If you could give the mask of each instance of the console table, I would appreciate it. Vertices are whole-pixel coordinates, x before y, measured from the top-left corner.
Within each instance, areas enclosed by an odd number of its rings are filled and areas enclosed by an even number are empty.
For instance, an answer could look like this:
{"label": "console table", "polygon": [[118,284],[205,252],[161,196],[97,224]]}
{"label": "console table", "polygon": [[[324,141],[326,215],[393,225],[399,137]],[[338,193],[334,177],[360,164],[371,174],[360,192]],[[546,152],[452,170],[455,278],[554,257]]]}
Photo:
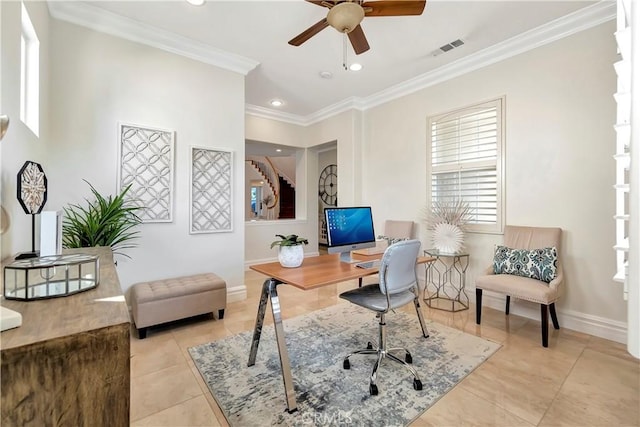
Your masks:
{"label": "console table", "polygon": [[1,370],[0,396],[2,403],[0,410],[0,424],[4,426],[44,426],[48,425],[87,426],[129,426],[130,392],[130,323],[128,309],[119,283],[110,247],[65,250],[64,253],[85,253],[99,256],[100,282],[96,288],[65,297],[33,301],[1,300],[3,306],[22,314],[22,326],[1,332],[0,338]]}
{"label": "console table", "polygon": [[429,249],[424,251],[425,256],[435,257],[435,261],[431,263],[425,264],[426,279],[424,293],[424,301],[431,308],[447,311],[455,312],[465,310],[469,308],[469,299],[465,291],[466,277],[466,271],[469,264],[469,253],[445,253],[441,252],[436,249]]}

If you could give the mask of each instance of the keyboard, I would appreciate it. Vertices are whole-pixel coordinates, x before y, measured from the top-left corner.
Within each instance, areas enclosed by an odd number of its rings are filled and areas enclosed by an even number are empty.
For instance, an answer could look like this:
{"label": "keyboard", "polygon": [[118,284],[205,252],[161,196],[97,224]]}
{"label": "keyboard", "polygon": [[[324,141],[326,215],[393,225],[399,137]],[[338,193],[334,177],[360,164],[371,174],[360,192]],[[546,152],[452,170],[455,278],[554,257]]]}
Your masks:
{"label": "keyboard", "polygon": [[356,267],[366,269],[377,267],[379,267],[381,262],[380,260],[376,260],[372,261],[369,261],[359,262],[355,264]]}

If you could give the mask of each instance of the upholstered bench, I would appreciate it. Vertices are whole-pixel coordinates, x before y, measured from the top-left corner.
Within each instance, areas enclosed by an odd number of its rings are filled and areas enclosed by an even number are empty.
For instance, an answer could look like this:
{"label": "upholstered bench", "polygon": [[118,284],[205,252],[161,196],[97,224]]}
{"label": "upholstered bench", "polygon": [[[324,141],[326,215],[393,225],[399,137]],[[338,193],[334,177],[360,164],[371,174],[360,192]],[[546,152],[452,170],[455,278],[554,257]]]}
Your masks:
{"label": "upholstered bench", "polygon": [[223,320],[227,297],[226,282],[218,276],[212,273],[204,273],[195,275],[138,283],[131,288],[131,305],[133,317],[140,339],[145,339],[148,327],[207,313],[218,311],[218,318]]}

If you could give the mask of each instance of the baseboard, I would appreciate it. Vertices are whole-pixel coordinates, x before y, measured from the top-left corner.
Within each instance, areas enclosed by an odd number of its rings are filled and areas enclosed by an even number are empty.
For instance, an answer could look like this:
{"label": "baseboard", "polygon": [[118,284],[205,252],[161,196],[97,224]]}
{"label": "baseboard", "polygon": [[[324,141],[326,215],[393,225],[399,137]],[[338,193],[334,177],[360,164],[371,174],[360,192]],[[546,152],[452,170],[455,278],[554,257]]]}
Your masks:
{"label": "baseboard", "polygon": [[[561,309],[557,306],[556,310],[560,327],[588,334],[621,343],[626,344],[627,340],[627,323],[613,320],[578,312],[571,310]],[[528,302],[511,298],[510,313],[534,320],[540,321],[540,309],[538,304]],[[505,308],[505,296],[498,294],[492,294],[484,290],[482,300],[483,306],[490,307],[503,312]],[[475,303],[475,290],[470,290],[468,293],[472,302]]]}
{"label": "baseboard", "polygon": [[[578,312],[557,307],[556,311],[561,328],[565,328],[599,337],[624,344],[627,342],[627,323],[588,314]],[[540,321],[540,309],[538,304],[528,302],[512,298],[510,310],[512,314],[517,315],[534,320]],[[493,294],[488,291],[483,291],[483,306],[489,307],[504,312],[505,299],[504,295],[497,294]],[[268,259],[245,261],[245,270],[248,270],[250,265],[277,261],[277,257]],[[475,304],[475,289],[466,289],[466,292],[469,297],[470,303]],[[421,292],[424,287],[424,273],[421,268],[418,273]],[[305,257],[310,256],[318,255],[317,251],[316,253],[305,253]],[[246,298],[246,287],[243,286],[244,298]]]}
{"label": "baseboard", "polygon": [[227,303],[233,302],[242,301],[247,299],[247,290],[246,285],[242,284],[237,286],[231,287],[227,287]]}

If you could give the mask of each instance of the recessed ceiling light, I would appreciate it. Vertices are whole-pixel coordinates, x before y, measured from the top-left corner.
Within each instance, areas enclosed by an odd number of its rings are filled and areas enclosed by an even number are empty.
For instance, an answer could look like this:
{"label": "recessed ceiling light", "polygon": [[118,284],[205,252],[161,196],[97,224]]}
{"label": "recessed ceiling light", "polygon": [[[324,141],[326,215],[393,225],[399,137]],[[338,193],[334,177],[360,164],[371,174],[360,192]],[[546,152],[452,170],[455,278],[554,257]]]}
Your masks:
{"label": "recessed ceiling light", "polygon": [[327,71],[321,71],[319,74],[321,78],[326,79],[330,79],[334,76],[333,75],[331,72]]}
{"label": "recessed ceiling light", "polygon": [[354,63],[350,65],[349,68],[352,71],[359,71],[364,67],[360,64],[358,63]]}
{"label": "recessed ceiling light", "polygon": [[280,149],[276,149],[276,152],[282,152],[282,150]]}
{"label": "recessed ceiling light", "polygon": [[205,2],[205,0],[185,0],[190,4],[196,6],[200,6],[204,4]]}
{"label": "recessed ceiling light", "polygon": [[274,99],[270,101],[270,104],[274,107],[278,107],[283,105],[283,101],[278,99]]}

